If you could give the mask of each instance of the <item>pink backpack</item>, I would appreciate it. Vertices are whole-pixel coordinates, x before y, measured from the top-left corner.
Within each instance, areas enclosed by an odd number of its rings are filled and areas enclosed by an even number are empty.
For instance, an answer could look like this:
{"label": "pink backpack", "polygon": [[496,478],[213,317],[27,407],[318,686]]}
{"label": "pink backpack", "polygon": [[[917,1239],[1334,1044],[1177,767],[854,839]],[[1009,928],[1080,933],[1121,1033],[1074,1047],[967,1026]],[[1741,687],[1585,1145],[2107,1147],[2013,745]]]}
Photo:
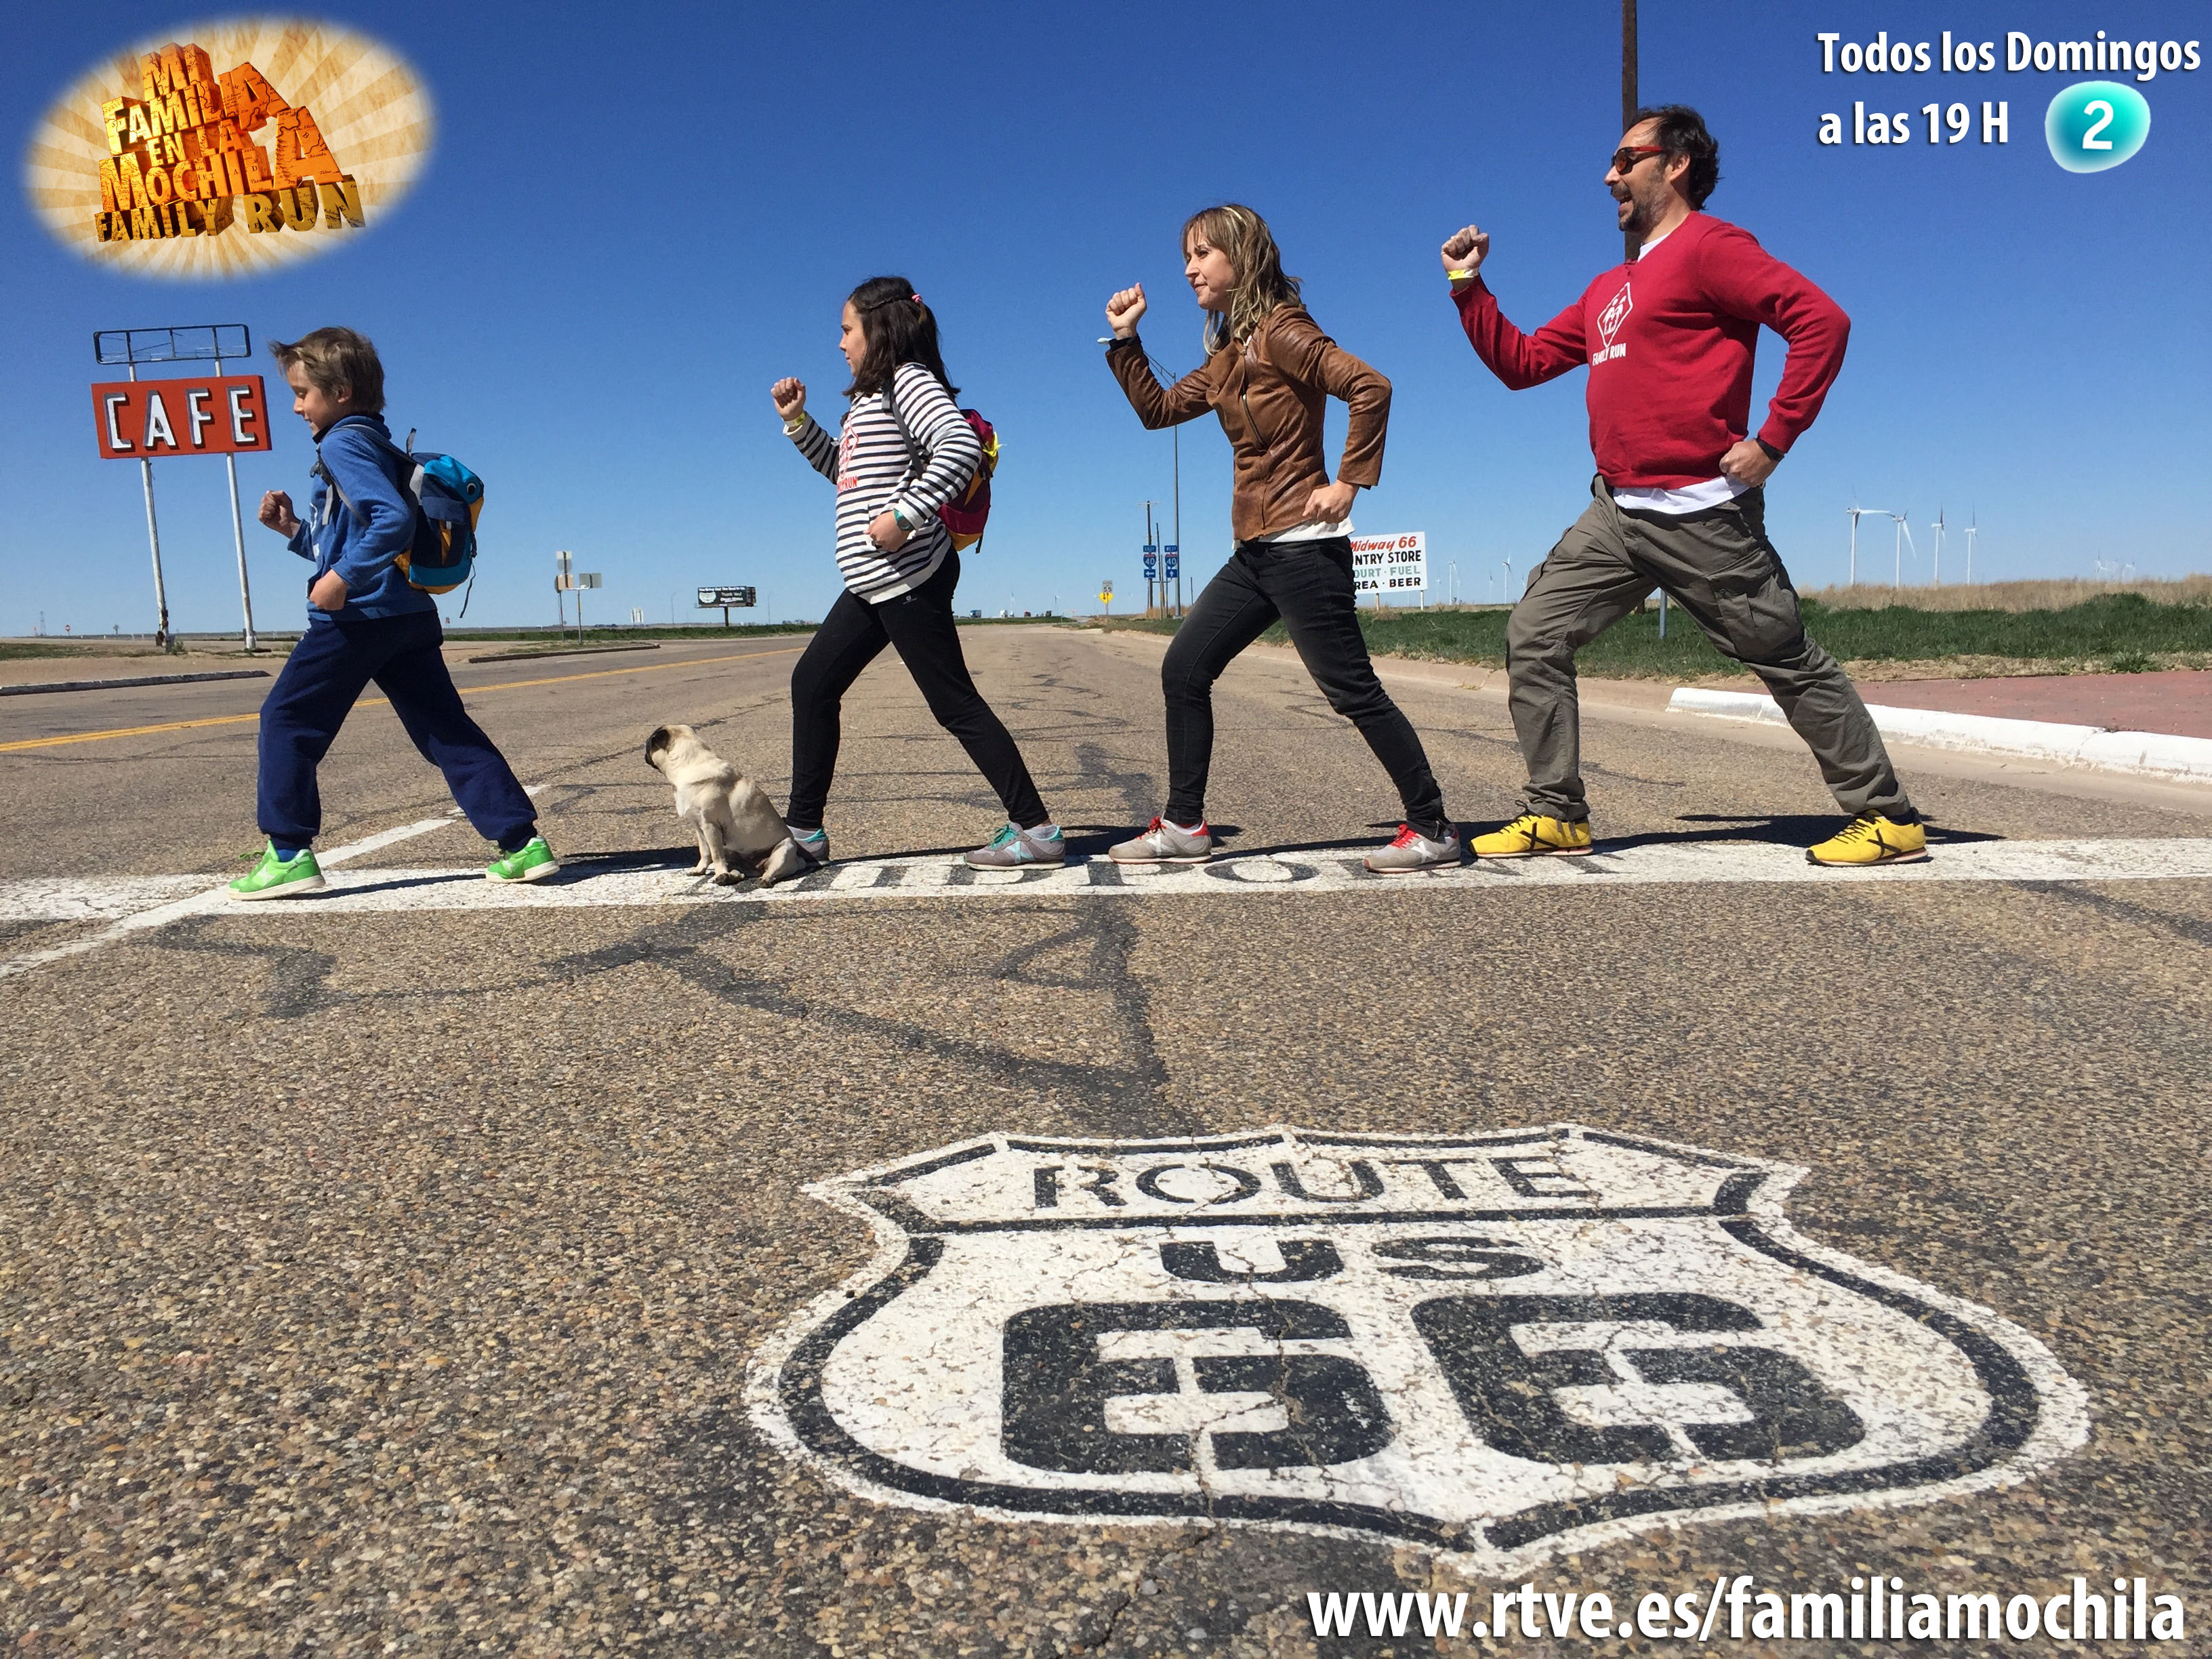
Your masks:
{"label": "pink backpack", "polygon": [[[939,509],[939,516],[949,532],[956,550],[964,550],[982,540],[991,506],[991,482],[1000,453],[994,425],[976,410],[962,409],[960,414],[977,436],[983,453],[980,465],[961,494]],[[886,406],[904,438],[915,465],[921,465],[926,454],[908,429],[887,386],[882,394]]]}

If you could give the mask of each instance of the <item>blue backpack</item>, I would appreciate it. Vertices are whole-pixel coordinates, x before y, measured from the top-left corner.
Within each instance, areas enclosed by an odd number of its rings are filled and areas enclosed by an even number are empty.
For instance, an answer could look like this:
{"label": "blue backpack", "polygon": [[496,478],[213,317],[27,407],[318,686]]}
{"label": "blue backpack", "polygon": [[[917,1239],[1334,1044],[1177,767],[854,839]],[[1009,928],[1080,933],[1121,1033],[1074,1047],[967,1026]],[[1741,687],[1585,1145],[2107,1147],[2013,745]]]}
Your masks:
{"label": "blue backpack", "polygon": [[[405,447],[395,444],[365,422],[358,428],[377,441],[398,465],[396,482],[416,506],[414,535],[410,548],[397,556],[397,564],[412,587],[441,595],[472,580],[477,544],[476,526],[483,501],[483,483],[466,465],[449,455],[414,452],[415,432],[410,430]],[[346,498],[319,456],[314,472],[363,528],[367,523],[366,513]]]}

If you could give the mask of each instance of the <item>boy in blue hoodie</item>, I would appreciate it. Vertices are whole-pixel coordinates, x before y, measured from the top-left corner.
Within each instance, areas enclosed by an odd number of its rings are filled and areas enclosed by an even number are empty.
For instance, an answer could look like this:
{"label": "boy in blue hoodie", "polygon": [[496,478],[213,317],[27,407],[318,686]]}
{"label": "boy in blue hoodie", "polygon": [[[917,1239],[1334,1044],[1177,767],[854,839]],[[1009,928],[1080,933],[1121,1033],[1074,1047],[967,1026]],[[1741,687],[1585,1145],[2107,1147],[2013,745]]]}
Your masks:
{"label": "boy in blue hoodie", "polygon": [[372,680],[384,692],[418,750],[440,769],[470,823],[499,850],[485,873],[490,881],[537,881],[559,867],[536,826],[534,806],[499,750],[465,711],[441,653],[442,634],[433,596],[412,586],[395,561],[413,544],[416,506],[400,484],[404,460],[383,420],[383,369],[369,339],[348,328],[321,328],[296,341],[270,345],[317,444],[319,487],[309,520],[301,521],[284,491],[265,494],[258,517],[315,568],[307,594],[309,623],[264,704],[259,725],[258,818],[269,846],[256,869],[229,884],[234,898],[253,900],[294,896],[326,886],[310,846],[322,824],[316,769],[357,698]]}

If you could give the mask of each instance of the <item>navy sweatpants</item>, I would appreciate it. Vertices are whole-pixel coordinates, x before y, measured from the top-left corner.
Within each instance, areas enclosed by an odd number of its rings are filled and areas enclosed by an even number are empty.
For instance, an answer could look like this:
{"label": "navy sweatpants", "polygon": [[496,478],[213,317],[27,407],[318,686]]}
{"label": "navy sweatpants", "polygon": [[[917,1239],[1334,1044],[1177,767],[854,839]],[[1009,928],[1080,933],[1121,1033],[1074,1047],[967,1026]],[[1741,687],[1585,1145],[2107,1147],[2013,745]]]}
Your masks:
{"label": "navy sweatpants", "polygon": [[258,816],[260,830],[279,847],[307,846],[322,827],[317,769],[358,697],[372,681],[384,693],[419,752],[441,771],[457,803],[479,834],[508,851],[526,842],[535,832],[535,808],[499,750],[465,711],[441,653],[441,628],[434,611],[400,616],[312,623],[288,659],[261,711],[258,740]]}

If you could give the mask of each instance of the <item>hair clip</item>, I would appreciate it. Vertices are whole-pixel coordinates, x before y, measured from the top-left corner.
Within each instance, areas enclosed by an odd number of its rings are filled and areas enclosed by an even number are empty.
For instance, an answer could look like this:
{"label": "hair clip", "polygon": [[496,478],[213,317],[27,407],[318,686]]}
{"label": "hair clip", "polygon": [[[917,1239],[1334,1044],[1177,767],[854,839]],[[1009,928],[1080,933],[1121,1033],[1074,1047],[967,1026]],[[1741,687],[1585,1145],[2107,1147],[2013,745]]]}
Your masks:
{"label": "hair clip", "polygon": [[918,294],[910,294],[909,298],[914,303],[920,305],[923,303],[921,296]]}

